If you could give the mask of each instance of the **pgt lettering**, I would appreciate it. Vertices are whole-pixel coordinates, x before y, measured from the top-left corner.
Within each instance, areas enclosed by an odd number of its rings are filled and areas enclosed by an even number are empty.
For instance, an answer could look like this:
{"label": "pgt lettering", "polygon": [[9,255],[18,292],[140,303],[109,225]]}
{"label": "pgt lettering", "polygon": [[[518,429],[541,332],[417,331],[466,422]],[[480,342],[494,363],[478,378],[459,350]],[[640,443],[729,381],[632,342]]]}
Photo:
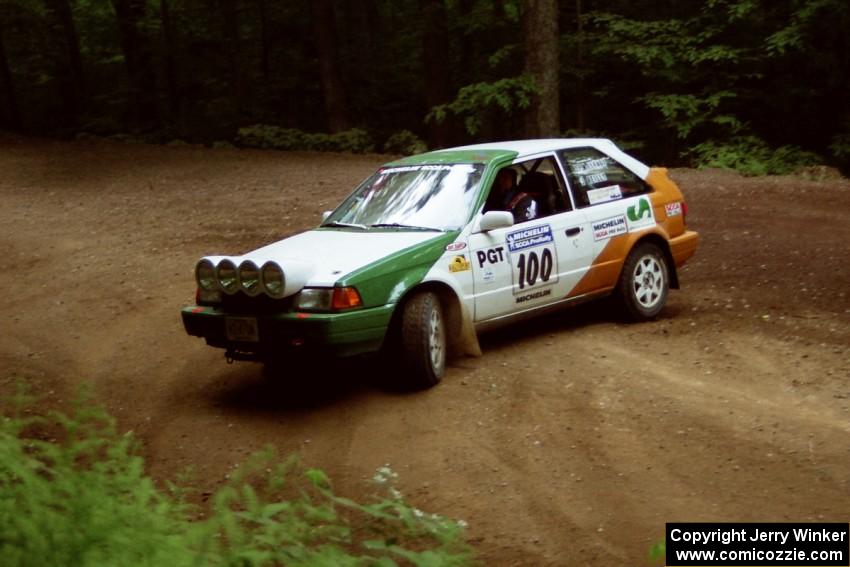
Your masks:
{"label": "pgt lettering", "polygon": [[479,268],[482,268],[487,263],[493,264],[504,261],[504,247],[500,246],[485,251],[481,250],[477,251],[477,257],[479,264]]}

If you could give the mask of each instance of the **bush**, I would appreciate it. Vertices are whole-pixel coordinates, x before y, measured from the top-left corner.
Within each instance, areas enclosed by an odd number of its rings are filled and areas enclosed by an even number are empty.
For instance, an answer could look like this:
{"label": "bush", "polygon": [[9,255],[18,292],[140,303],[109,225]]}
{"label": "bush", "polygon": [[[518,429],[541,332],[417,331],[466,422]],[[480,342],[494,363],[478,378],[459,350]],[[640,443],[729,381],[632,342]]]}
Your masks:
{"label": "bush", "polygon": [[413,133],[407,130],[402,130],[392,134],[384,144],[383,149],[384,153],[408,155],[423,153],[428,150],[426,143]]}
{"label": "bush", "polygon": [[338,152],[363,153],[373,152],[374,148],[371,138],[366,131],[356,128],[332,134],[320,133],[307,133],[300,130],[264,124],[259,124],[251,126],[239,128],[235,142],[243,147],[285,150],[321,151]]}
{"label": "bush", "polygon": [[385,467],[374,477],[386,495],[366,505],[335,495],[326,474],[317,469],[305,470],[295,458],[278,464],[270,451],[255,455],[228,484],[213,494],[207,519],[201,520],[202,511],[186,501],[192,491],[172,484],[165,491],[144,473],[144,460],[137,454],[138,444],[131,435],[117,433],[113,420],[104,412],[84,402],[77,404],[73,414],[53,413],[46,417],[26,417],[20,395],[10,414],[0,417],[0,555],[5,566],[32,565],[72,566],[129,565],[229,565],[252,566],[277,565],[361,565],[390,566],[400,564],[439,566],[469,565],[472,560],[471,549],[462,540],[464,523],[425,513],[410,506],[392,485],[395,475]]}
{"label": "bush", "polygon": [[751,176],[775,174],[779,175],[792,173],[806,167],[823,163],[822,159],[817,155],[794,146],[783,146],[775,149],[771,148],[760,138],[753,136],[734,137],[725,142],[708,141],[695,146],[689,151],[698,167],[716,167],[736,170],[742,174]]}

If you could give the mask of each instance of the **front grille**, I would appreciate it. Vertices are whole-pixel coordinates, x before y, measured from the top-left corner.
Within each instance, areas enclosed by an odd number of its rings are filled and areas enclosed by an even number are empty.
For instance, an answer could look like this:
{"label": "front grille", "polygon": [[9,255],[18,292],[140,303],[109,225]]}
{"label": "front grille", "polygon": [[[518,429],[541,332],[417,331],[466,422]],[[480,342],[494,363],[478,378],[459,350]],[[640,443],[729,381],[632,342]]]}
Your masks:
{"label": "front grille", "polygon": [[221,307],[226,313],[247,314],[265,314],[285,312],[291,310],[294,296],[290,296],[282,299],[275,299],[263,294],[253,297],[248,296],[245,292],[240,291],[233,295],[222,294],[222,300]]}

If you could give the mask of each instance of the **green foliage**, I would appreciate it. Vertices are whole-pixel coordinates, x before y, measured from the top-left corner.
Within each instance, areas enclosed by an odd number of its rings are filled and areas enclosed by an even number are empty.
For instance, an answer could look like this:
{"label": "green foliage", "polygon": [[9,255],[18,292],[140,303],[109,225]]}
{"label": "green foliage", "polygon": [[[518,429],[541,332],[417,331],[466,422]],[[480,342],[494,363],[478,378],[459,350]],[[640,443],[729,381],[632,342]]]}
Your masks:
{"label": "green foliage", "polygon": [[270,450],[253,456],[226,485],[213,494],[207,520],[202,510],[186,502],[192,491],[173,484],[165,491],[144,473],[144,461],[137,453],[137,443],[130,434],[118,434],[110,416],[82,400],[70,415],[55,412],[33,417],[22,395],[0,421],[0,554],[4,565],[98,566],[102,565],[153,566],[225,565],[254,566],[277,565],[298,566],[463,566],[472,563],[471,549],[463,541],[464,523],[422,512],[408,504],[392,484],[395,475],[387,467],[379,470],[375,480],[384,495],[365,505],[334,494],[329,477],[317,469],[304,470],[295,458],[279,464]]}
{"label": "green foliage", "polygon": [[695,128],[711,123],[718,125],[728,126],[732,131],[738,131],[742,126],[740,122],[735,116],[727,114],[717,114],[717,110],[724,99],[733,98],[737,96],[732,91],[721,90],[700,96],[691,94],[664,94],[652,92],[638,98],[650,108],[657,110],[662,114],[665,126],[676,132],[677,137],[681,139],[687,138]]}
{"label": "green foliage", "polygon": [[361,129],[355,128],[333,134],[317,133],[307,133],[297,129],[287,128],[265,124],[258,124],[238,129],[236,143],[246,147],[270,149],[362,153],[372,152],[374,148],[371,138],[367,132]]}
{"label": "green foliage", "polygon": [[454,100],[446,104],[435,106],[426,117],[426,121],[431,120],[441,122],[451,114],[463,118],[465,128],[468,134],[473,136],[479,132],[487,112],[497,109],[508,115],[517,110],[528,108],[531,102],[531,98],[536,91],[536,87],[530,77],[523,75],[517,77],[501,79],[493,82],[480,82],[462,87]]}
{"label": "green foliage", "polygon": [[811,34],[813,25],[818,18],[829,17],[834,17],[843,12],[847,13],[847,3],[843,0],[809,0],[805,2],[798,2],[791,16],[789,24],[767,37],[765,43],[767,51],[772,55],[783,55],[790,51],[807,51],[810,45],[810,40],[807,36]]}
{"label": "green foliage", "polygon": [[846,167],[850,167],[850,119],[845,121],[844,130],[837,134],[831,139],[831,143],[829,147],[831,153],[838,161],[840,163]]}
{"label": "green foliage", "polygon": [[384,153],[408,155],[416,154],[426,152],[428,148],[425,142],[418,137],[413,133],[407,130],[402,130],[392,134],[384,144],[383,149]]}
{"label": "green foliage", "polygon": [[664,561],[666,557],[666,542],[662,540],[655,543],[650,549],[649,554],[649,558],[654,561]]}
{"label": "green foliage", "polygon": [[400,154],[405,155],[420,154],[428,151],[428,145],[420,138],[415,134],[409,130],[402,130],[391,135],[384,144],[384,153],[393,154]]}
{"label": "green foliage", "polygon": [[699,167],[716,167],[736,170],[745,175],[763,175],[774,174],[778,175],[792,173],[805,167],[820,164],[823,160],[814,153],[805,151],[795,146],[784,146],[774,149],[770,147],[762,140],[754,136],[743,136],[720,142],[711,141],[704,142],[693,147],[690,152]]}

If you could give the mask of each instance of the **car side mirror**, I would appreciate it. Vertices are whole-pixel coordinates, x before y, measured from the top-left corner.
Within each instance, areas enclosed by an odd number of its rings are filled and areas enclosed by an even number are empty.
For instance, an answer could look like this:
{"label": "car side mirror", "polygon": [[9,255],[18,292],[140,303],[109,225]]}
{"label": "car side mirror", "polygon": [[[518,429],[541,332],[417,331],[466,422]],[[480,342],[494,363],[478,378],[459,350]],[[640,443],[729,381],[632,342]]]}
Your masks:
{"label": "car side mirror", "polygon": [[514,222],[513,214],[511,212],[503,211],[487,211],[481,218],[479,225],[479,230],[482,232],[487,232],[491,230],[513,226]]}
{"label": "car side mirror", "polygon": [[332,211],[328,210],[329,211],[324,211],[322,214],[321,221],[323,224],[332,213]]}

